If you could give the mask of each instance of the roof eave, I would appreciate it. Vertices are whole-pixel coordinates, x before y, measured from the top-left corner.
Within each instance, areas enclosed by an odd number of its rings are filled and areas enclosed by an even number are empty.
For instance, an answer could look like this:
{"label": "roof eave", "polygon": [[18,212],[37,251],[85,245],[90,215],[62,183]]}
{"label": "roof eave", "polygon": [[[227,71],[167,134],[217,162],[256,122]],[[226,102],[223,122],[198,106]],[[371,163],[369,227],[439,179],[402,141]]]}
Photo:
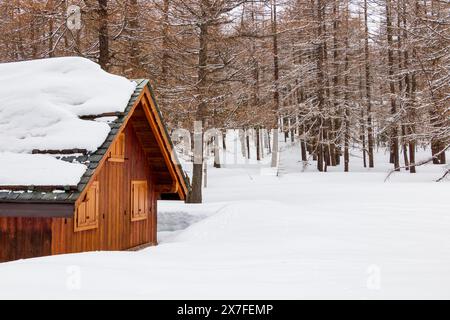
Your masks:
{"label": "roof eave", "polygon": [[190,184],[185,174],[184,173],[179,161],[178,156],[174,150],[175,148],[167,127],[165,123],[164,118],[160,109],[157,102],[153,89],[148,79],[145,84],[149,92],[156,114],[155,116],[159,117],[161,125],[161,134],[165,135],[167,139],[163,139],[169,143],[166,146],[167,150],[175,159],[175,164],[173,160],[170,164],[173,168],[178,178],[181,187],[177,193],[180,199],[186,201],[188,194],[190,190]]}

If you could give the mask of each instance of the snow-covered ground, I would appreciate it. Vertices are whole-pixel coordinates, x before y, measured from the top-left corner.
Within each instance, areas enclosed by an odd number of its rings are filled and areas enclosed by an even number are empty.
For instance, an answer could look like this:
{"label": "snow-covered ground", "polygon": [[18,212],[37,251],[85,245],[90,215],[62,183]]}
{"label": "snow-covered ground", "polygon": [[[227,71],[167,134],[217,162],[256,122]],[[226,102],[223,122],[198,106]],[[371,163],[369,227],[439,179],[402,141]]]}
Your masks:
{"label": "snow-covered ground", "polygon": [[[300,152],[298,146],[282,145],[280,177],[261,174],[268,165],[268,156],[259,164],[238,164],[219,169],[209,168],[208,186],[205,192],[205,204],[189,205],[177,202],[159,202],[159,245],[139,252],[100,252],[42,258],[0,264],[0,298],[71,298],[236,299],[367,298],[371,299],[392,298],[450,298],[450,184],[446,181],[440,183],[432,182],[443,173],[443,167],[430,165],[418,169],[419,173],[413,176],[405,172],[394,175],[385,183],[387,165],[370,170],[361,168],[359,155],[353,155],[351,163],[352,173],[343,173],[341,168],[333,168],[327,173],[316,173],[312,165],[305,170],[298,160]],[[377,159],[388,156],[378,152]]]}

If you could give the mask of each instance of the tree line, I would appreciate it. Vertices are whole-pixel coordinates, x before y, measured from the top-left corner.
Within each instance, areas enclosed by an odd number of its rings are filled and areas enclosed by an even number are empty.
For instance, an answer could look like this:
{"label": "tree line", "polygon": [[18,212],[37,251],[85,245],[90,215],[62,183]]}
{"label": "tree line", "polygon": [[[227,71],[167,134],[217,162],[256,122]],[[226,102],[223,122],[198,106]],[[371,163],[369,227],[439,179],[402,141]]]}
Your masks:
{"label": "tree line", "polygon": [[[192,130],[194,121],[201,121],[205,128],[239,128],[247,130],[272,130],[273,165],[276,165],[278,134],[299,142],[302,161],[315,161],[318,171],[326,171],[331,166],[343,164],[345,172],[350,170],[350,151],[355,148],[362,151],[364,167],[375,167],[374,153],[377,148],[387,148],[393,170],[407,170],[414,174],[417,169],[416,151],[420,147],[430,147],[430,163],[446,164],[445,152],[450,144],[449,116],[450,112],[450,3],[446,0],[172,0],[0,0],[0,62],[7,62],[60,56],[77,55],[97,61],[105,70],[131,78],[149,78],[154,86],[160,106],[170,128],[184,127]],[[191,202],[201,202],[202,164],[194,164]],[[68,9],[75,5],[81,10],[81,28],[68,28],[67,20],[73,18]]]}

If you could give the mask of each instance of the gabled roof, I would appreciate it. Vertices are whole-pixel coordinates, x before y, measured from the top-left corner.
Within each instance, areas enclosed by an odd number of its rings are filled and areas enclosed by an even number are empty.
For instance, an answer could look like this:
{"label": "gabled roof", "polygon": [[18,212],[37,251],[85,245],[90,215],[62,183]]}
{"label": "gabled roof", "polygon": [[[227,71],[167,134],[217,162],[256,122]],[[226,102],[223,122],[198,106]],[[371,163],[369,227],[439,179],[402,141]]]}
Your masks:
{"label": "gabled roof", "polygon": [[157,131],[159,147],[166,166],[171,173],[175,183],[179,187],[175,190],[166,190],[161,193],[174,193],[177,198],[185,200],[190,187],[189,181],[177,159],[174,147],[160,111],[155,100],[153,91],[147,79],[134,80],[137,84],[135,91],[132,95],[126,108],[123,113],[113,113],[106,116],[115,116],[114,120],[108,123],[111,129],[103,144],[95,152],[87,153],[80,151],[85,154],[67,155],[58,155],[57,159],[71,163],[75,162],[85,164],[87,169],[76,186],[65,185],[59,186],[0,186],[0,217],[13,214],[10,210],[18,208],[13,204],[27,204],[22,208],[24,216],[29,216],[33,210],[30,205],[46,204],[50,213],[53,209],[55,213],[50,216],[72,216],[74,205],[86,189],[97,170],[105,160],[110,147],[131,118],[141,99],[145,98],[149,100],[145,111],[153,125],[151,129]]}

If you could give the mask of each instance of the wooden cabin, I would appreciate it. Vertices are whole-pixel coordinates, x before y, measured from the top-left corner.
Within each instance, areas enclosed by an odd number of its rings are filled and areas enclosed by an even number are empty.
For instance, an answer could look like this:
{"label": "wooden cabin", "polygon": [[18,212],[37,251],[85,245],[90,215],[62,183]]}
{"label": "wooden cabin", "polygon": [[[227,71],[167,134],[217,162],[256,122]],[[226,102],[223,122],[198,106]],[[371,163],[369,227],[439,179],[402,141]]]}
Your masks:
{"label": "wooden cabin", "polygon": [[[135,91],[124,112],[82,116],[87,120],[103,117],[116,117],[109,125],[111,129],[102,146],[92,153],[81,150],[61,150],[60,159],[70,162],[76,161],[87,164],[88,168],[77,185],[47,186],[36,186],[29,185],[17,186],[0,185],[0,247],[0,262],[33,257],[101,250],[126,250],[148,245],[157,245],[157,199],[185,200],[188,191],[189,183],[175,157],[172,144],[148,81],[139,80]],[[36,150],[32,153],[51,153],[51,150]]]}

